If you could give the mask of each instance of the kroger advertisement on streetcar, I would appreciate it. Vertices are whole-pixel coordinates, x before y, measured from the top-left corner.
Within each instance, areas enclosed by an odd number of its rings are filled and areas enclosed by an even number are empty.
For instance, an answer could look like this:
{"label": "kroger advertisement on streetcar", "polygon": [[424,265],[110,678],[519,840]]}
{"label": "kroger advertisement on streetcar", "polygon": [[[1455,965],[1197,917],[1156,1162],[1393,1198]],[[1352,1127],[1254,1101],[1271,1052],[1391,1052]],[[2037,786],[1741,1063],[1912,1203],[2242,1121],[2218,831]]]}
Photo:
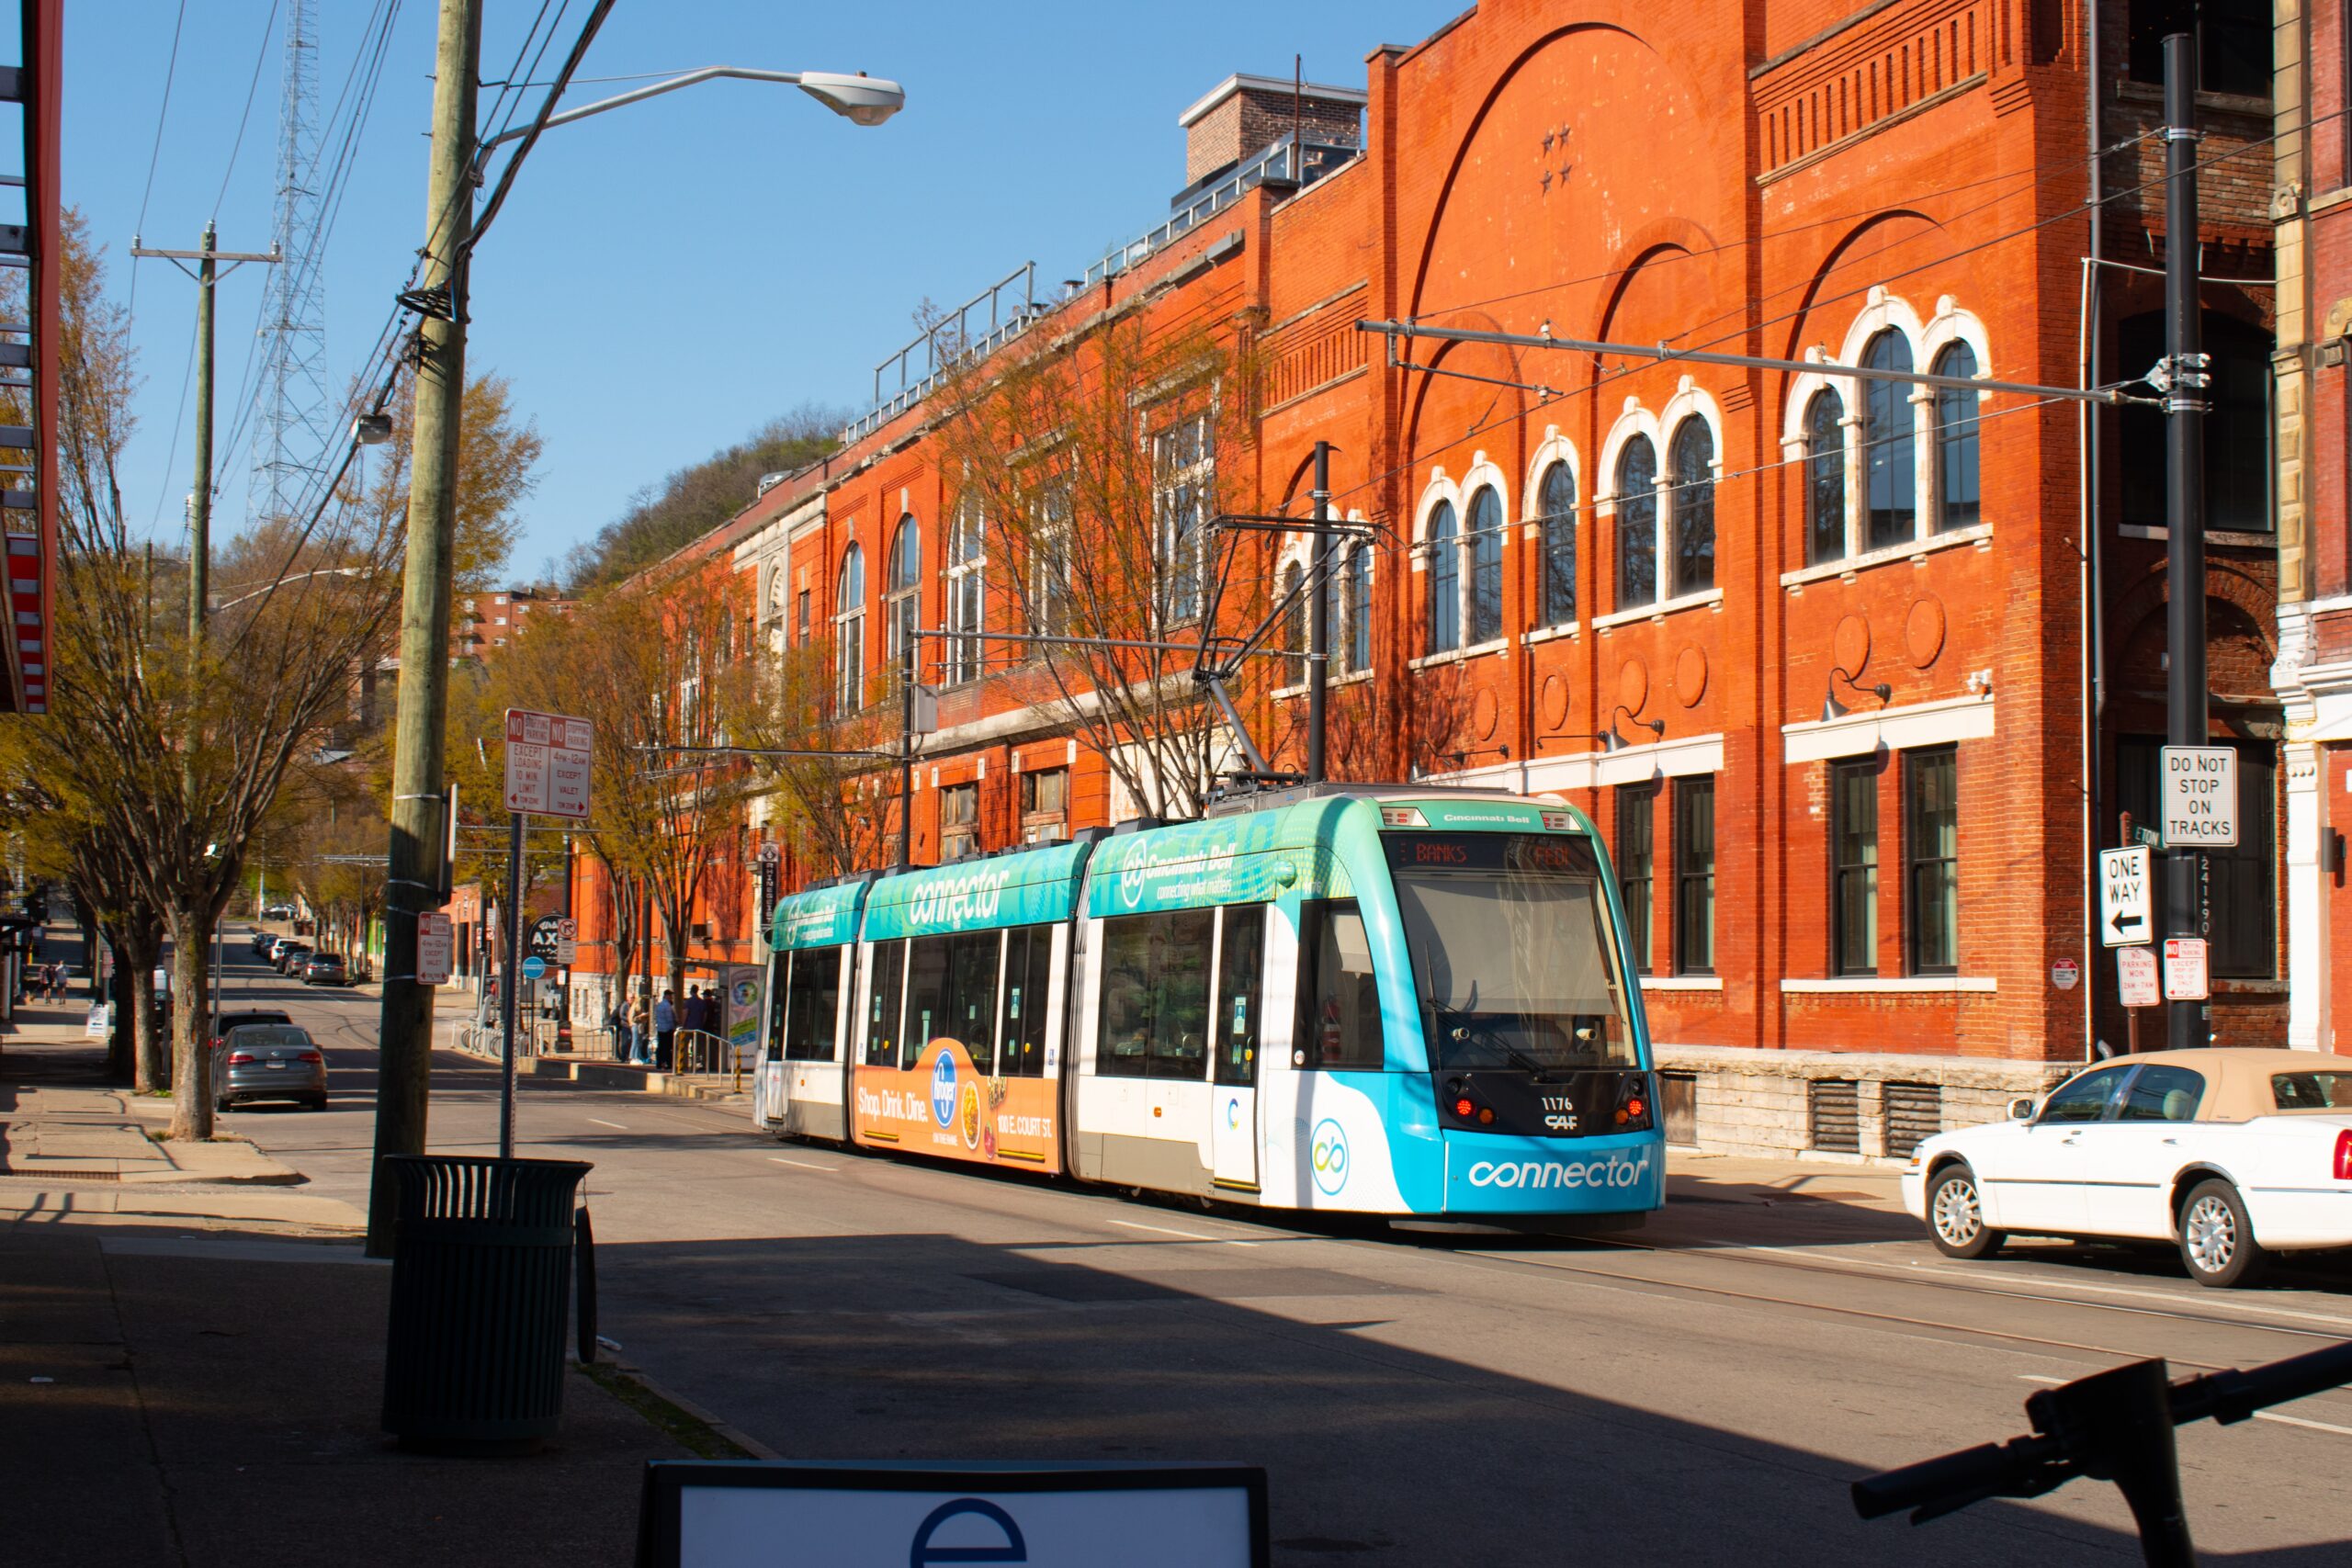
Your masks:
{"label": "kroger advertisement on streetcar", "polygon": [[1591,822],[1569,805],[1485,792],[1322,784],[1216,809],[1203,821],[1090,830],[1072,841],[813,887],[778,903],[755,1119],[775,1132],[1247,1204],[1428,1217],[1521,1216],[1633,1223],[1663,1201],[1663,1154],[1645,1020],[1626,946],[1618,886]]}

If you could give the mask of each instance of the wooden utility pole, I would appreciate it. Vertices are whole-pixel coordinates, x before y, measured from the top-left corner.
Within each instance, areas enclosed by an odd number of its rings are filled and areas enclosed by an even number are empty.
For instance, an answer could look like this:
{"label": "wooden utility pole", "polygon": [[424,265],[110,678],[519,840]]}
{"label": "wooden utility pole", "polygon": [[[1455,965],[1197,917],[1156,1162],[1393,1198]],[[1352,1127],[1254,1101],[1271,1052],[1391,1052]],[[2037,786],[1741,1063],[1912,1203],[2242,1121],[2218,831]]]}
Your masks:
{"label": "wooden utility pole", "polygon": [[396,1192],[383,1162],[388,1155],[423,1153],[425,1145],[434,991],[417,981],[417,916],[439,902],[437,861],[445,840],[444,737],[453,543],[466,326],[465,254],[472,228],[480,0],[440,0],[424,263],[413,299],[424,310],[419,330],[389,855],[377,1115],[367,1247],[369,1256],[390,1256]]}

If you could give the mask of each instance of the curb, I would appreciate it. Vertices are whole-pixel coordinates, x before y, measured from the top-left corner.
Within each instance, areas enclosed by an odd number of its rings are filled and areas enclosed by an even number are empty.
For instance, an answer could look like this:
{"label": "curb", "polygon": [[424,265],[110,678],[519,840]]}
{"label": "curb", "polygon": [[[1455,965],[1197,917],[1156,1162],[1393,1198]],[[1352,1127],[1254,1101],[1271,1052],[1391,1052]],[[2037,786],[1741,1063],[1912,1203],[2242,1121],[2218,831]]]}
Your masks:
{"label": "curb", "polygon": [[755,1459],[774,1461],[784,1457],[755,1438],[685,1398],[668,1390],[638,1367],[617,1358],[608,1360],[600,1359],[596,1364],[636,1384],[653,1399],[668,1404],[707,1428],[715,1435]]}

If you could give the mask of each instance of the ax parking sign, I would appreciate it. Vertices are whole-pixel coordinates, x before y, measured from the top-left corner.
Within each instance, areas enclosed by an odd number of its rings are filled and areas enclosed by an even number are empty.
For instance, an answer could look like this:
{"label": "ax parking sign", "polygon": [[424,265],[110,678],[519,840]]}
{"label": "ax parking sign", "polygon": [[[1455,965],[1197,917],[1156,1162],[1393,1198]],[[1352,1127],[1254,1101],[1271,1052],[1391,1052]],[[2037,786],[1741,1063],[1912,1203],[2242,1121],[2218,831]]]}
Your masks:
{"label": "ax parking sign", "polygon": [[2163,843],[2168,849],[2233,848],[2237,843],[2237,753],[2232,747],[2163,747],[2160,808]]}

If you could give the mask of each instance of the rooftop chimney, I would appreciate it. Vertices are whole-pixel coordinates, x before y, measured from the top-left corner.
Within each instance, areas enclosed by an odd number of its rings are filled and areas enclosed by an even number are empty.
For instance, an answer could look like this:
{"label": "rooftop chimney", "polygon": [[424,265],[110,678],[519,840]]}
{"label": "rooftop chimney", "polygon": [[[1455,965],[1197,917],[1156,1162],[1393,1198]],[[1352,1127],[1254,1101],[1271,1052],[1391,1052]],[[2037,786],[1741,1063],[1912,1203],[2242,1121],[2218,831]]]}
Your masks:
{"label": "rooftop chimney", "polygon": [[1361,146],[1361,118],[1369,96],[1361,89],[1309,83],[1298,89],[1295,98],[1292,80],[1238,73],[1227,78],[1181,115],[1178,124],[1187,131],[1186,183],[1192,186],[1292,133],[1295,121],[1306,141]]}

